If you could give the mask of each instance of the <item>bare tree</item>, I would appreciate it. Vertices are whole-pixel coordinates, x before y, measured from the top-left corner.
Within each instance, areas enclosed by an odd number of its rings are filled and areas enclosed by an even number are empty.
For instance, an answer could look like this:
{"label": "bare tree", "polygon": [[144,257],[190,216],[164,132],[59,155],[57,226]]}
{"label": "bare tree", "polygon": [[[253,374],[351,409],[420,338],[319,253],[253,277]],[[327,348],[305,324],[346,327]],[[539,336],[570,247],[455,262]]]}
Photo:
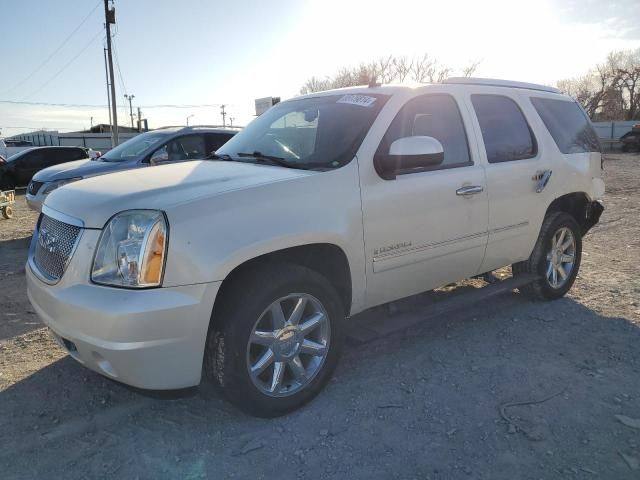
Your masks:
{"label": "bare tree", "polygon": [[[301,88],[300,93],[305,94],[322,90],[369,84],[373,81],[385,83],[412,81],[419,83],[430,83],[441,82],[453,73],[453,69],[439,63],[436,59],[426,53],[420,56],[413,57],[388,55],[367,63],[362,63],[355,67],[342,67],[334,76],[323,79],[312,77]],[[463,75],[471,75],[480,62],[474,62],[463,69]]]}
{"label": "bare tree", "polygon": [[592,119],[609,120],[632,120],[640,118],[640,49],[617,52],[611,52],[604,63],[598,65],[586,74],[578,77],[558,81],[557,85],[560,90],[572,96],[584,107],[586,112]]}
{"label": "bare tree", "polygon": [[463,77],[472,77],[481,62],[480,60],[475,60],[470,63],[465,67],[462,69],[462,73]]}
{"label": "bare tree", "polygon": [[404,82],[407,77],[411,72],[413,67],[413,60],[409,60],[407,56],[401,56],[393,59],[393,67],[395,71],[396,76],[396,80],[401,83]]}

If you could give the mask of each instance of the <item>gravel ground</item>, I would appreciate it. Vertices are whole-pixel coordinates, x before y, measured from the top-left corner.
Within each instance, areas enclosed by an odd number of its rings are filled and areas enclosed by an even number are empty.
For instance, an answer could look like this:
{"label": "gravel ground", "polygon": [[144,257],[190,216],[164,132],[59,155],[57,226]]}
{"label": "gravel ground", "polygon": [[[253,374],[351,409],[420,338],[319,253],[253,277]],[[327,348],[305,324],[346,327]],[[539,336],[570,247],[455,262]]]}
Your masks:
{"label": "gravel ground", "polygon": [[84,369],[54,344],[26,300],[24,268],[29,236],[36,217],[19,197],[14,220],[0,220],[0,477],[5,478],[254,478],[448,479],[452,478],[517,479],[640,479],[640,275],[636,272],[640,253],[639,191],[640,155],[610,155],[606,167],[606,210],[600,223],[585,240],[582,271],[567,298],[551,303],[530,303],[513,292],[359,347],[348,347],[332,381],[312,404],[286,417],[270,420],[251,418],[233,409],[206,385],[185,391],[154,394],[132,390]]}

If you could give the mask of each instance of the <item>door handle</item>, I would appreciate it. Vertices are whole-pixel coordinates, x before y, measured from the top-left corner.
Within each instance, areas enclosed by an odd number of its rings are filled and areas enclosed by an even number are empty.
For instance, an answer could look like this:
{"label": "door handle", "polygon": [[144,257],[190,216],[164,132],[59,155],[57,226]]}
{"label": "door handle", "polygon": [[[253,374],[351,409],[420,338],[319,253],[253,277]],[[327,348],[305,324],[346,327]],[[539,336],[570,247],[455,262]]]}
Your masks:
{"label": "door handle", "polygon": [[464,186],[456,190],[456,195],[461,196],[468,196],[477,194],[483,192],[483,187],[481,186],[474,185],[470,185],[468,186]]}
{"label": "door handle", "polygon": [[552,170],[546,170],[542,171],[537,171],[532,180],[536,181],[536,193],[541,193],[547,185],[549,181],[552,174]]}

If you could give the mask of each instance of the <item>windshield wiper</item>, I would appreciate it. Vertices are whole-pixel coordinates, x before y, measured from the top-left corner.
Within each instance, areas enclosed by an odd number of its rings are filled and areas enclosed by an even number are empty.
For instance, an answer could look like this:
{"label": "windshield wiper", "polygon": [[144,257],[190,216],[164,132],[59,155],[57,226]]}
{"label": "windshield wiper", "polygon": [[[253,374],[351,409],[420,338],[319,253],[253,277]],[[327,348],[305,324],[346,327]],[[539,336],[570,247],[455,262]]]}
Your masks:
{"label": "windshield wiper", "polygon": [[254,158],[259,161],[267,161],[282,167],[297,169],[305,169],[307,168],[303,165],[293,162],[289,162],[283,158],[275,156],[266,155],[258,151],[254,151],[253,153],[247,153],[241,152],[237,153],[237,157],[247,157]]}
{"label": "windshield wiper", "polygon": [[218,154],[215,152],[211,153],[205,157],[205,159],[218,160],[231,161],[233,160],[231,156],[227,154]]}

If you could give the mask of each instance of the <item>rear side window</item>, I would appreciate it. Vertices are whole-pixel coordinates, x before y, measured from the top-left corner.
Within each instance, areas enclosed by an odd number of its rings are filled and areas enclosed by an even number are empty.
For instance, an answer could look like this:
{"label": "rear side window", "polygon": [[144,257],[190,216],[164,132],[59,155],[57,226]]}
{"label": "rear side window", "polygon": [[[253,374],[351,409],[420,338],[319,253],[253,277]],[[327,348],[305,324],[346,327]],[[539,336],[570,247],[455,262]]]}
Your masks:
{"label": "rear side window", "polygon": [[582,109],[575,102],[543,98],[531,98],[532,103],[555,142],[561,152],[565,154],[592,152],[600,152],[601,150],[598,138],[596,134]]}
{"label": "rear side window", "polygon": [[536,141],[524,115],[515,101],[505,96],[497,95],[481,95],[477,94],[470,97],[480,126],[489,163],[495,163],[525,159],[534,157],[537,153],[537,146]]}

